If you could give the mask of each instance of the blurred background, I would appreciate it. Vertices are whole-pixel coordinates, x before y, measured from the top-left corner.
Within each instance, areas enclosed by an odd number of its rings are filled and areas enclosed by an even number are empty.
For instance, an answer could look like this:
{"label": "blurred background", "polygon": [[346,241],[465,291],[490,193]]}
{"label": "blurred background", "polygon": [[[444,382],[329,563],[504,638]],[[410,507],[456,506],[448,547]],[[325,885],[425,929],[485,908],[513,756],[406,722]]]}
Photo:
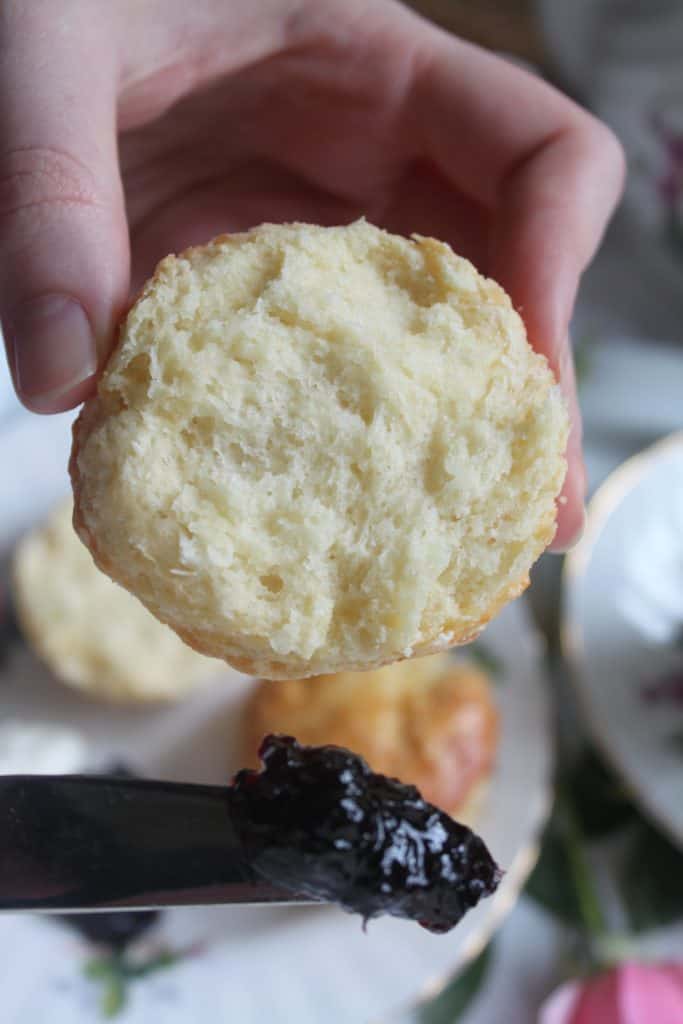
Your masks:
{"label": "blurred background", "polygon": [[[322,697],[309,741],[344,741],[365,753],[375,766],[401,775],[401,744],[379,743],[384,721],[427,723],[432,688],[450,701],[439,741],[457,747],[460,788],[450,796],[454,812],[470,817],[508,873],[497,897],[447,937],[426,936],[400,922],[377,922],[363,935],[357,921],[332,911],[193,910],[72,924],[0,915],[2,1024],[75,1024],[115,1017],[125,1024],[146,1021],[400,1022],[422,1024],[568,1024],[581,987],[597,970],[602,989],[581,1021],[623,1020],[615,1008],[624,985],[637,994],[638,1024],[683,1021],[683,435],[683,268],[683,4],[676,0],[414,0],[412,6],[448,30],[527,65],[611,124],[625,147],[630,169],[624,198],[596,260],[585,275],[572,327],[592,499],[585,538],[569,557],[543,556],[528,594],[498,619],[472,651],[434,665],[428,681],[382,677],[373,682],[373,708],[363,728]],[[3,362],[0,368],[0,462],[5,489],[0,505],[0,771],[123,770],[178,779],[218,781],[254,756],[247,737],[266,728],[290,729],[298,705],[312,699],[304,687],[273,700],[267,688],[237,675],[223,688],[221,666],[185,655],[132,605],[124,607],[60,532],[58,506],[66,494],[70,415],[41,420],[19,409]],[[439,772],[427,767],[424,784],[439,794]],[[355,680],[345,679],[335,689],[353,699]]]}
{"label": "blurred background", "polygon": [[[474,3],[433,0],[414,5],[445,27],[484,46],[521,60],[606,121],[620,137],[629,164],[625,195],[598,256],[584,277],[572,326],[591,492],[595,496],[584,541],[566,563],[547,555],[538,565],[529,598],[548,646],[546,663],[555,711],[554,809],[542,839],[540,860],[509,920],[470,968],[424,1015],[425,1021],[534,1021],[551,988],[593,966],[631,959],[659,963],[683,958],[683,887],[678,883],[683,866],[683,799],[683,667],[681,627],[683,620],[683,517],[680,436],[662,449],[650,447],[683,427],[683,64],[683,7],[675,0],[574,0]],[[656,975],[635,978],[635,998],[616,1003],[622,979],[615,977],[601,1005],[586,1003],[584,1020],[627,1020],[627,1003],[637,1021],[683,1019],[682,1003],[658,1004]],[[569,1021],[571,1008],[559,998],[547,1009],[548,1021]],[[650,452],[641,465],[626,461],[643,450]]]}

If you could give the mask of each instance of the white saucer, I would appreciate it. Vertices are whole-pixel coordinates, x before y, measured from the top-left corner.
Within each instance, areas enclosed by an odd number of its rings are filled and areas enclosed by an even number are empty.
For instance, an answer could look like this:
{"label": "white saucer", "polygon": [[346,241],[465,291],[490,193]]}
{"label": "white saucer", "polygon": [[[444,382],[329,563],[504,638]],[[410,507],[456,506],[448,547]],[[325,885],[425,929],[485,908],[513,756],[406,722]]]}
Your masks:
{"label": "white saucer", "polygon": [[627,461],[608,478],[590,503],[586,534],[565,562],[563,644],[571,665],[585,719],[594,739],[631,788],[642,807],[674,841],[683,846],[683,434],[676,434]]}

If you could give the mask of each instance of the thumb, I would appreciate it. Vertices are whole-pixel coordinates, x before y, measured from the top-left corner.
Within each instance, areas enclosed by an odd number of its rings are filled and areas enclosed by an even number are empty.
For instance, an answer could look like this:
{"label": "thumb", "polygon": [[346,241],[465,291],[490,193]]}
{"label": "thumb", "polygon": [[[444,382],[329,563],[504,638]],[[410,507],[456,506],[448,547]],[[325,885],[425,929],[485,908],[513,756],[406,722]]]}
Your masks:
{"label": "thumb", "polygon": [[[70,17],[68,6],[55,15],[46,3],[14,4],[10,2],[0,26],[0,319],[15,389],[26,406],[37,412],[55,412],[71,408],[87,396],[128,293],[129,247],[116,144],[116,71],[114,50],[106,46],[101,24],[88,27],[83,11]],[[100,23],[104,10],[98,4]]]}

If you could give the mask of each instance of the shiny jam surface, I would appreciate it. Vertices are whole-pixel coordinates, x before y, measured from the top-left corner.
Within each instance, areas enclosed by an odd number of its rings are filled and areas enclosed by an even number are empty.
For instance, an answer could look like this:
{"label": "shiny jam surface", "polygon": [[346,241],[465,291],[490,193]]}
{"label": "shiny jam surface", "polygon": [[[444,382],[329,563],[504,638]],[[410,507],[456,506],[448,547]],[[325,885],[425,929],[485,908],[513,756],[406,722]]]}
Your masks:
{"label": "shiny jam surface", "polygon": [[240,770],[229,792],[231,812],[255,870],[273,884],[310,897],[334,903],[362,915],[365,921],[383,914],[413,919],[432,932],[448,932],[481,898],[493,894],[502,875],[482,840],[468,828],[424,801],[415,787],[372,772],[362,758],[340,747],[303,747],[290,736],[267,736],[259,752],[264,767],[259,771]]}

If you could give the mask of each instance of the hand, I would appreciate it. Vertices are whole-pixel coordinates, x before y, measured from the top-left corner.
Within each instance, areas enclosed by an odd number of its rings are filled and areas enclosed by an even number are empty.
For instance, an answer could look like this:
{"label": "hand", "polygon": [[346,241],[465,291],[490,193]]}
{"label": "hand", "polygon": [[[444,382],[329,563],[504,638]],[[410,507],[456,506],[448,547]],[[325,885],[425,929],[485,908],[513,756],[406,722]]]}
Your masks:
{"label": "hand", "polygon": [[506,287],[526,322],[532,344],[547,356],[569,400],[573,422],[556,545],[565,547],[581,531],[585,485],[568,326],[580,274],[593,255],[620,192],[624,166],[619,146],[605,127],[536,78],[431,26],[391,0],[170,0],[2,0],[0,26],[0,313],[16,388],[23,402],[38,413],[70,409],[88,396],[130,296],[163,255],[218,234],[270,220],[305,220],[331,225],[361,216],[400,233],[420,232],[443,239]]}

